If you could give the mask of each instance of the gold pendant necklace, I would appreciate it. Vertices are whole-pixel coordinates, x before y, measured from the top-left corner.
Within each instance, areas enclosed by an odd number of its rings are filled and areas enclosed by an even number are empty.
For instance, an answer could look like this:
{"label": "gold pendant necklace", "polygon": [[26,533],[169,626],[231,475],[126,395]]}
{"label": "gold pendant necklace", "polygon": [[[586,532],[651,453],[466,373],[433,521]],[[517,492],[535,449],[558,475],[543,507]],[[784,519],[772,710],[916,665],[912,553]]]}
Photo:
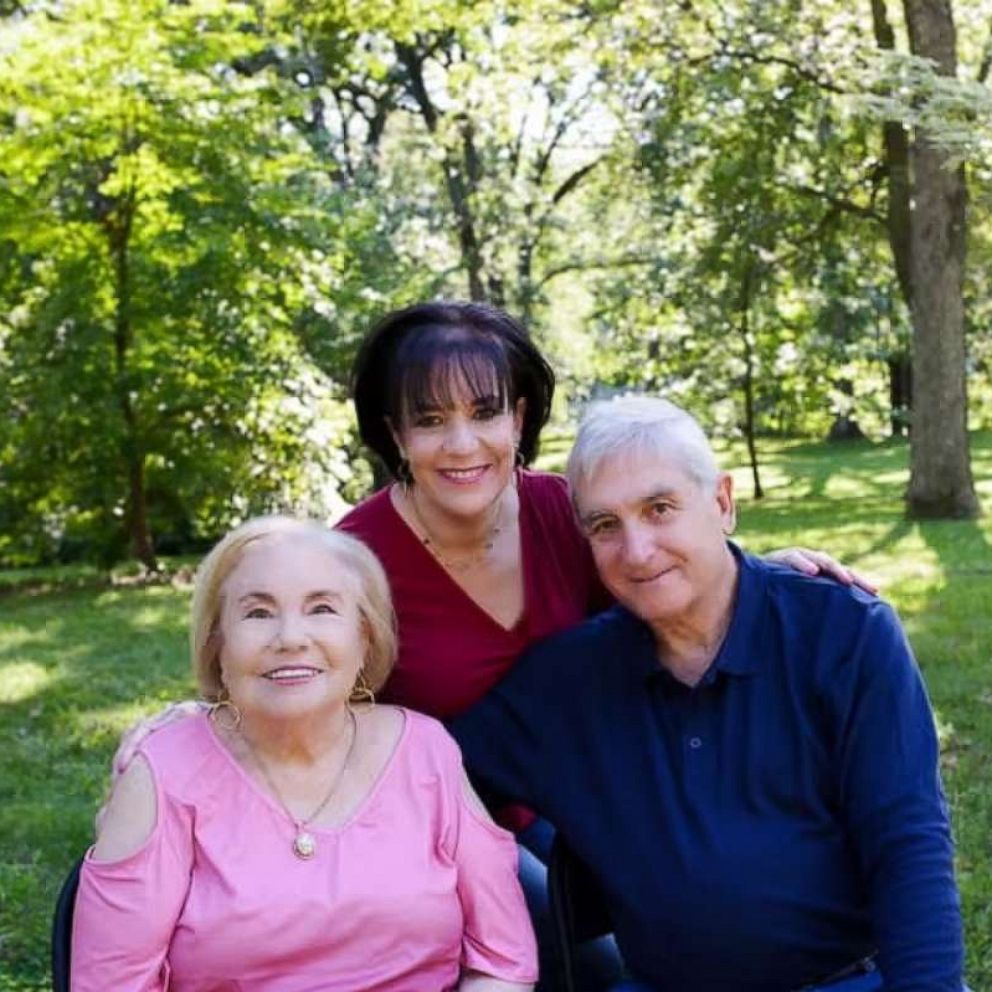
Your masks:
{"label": "gold pendant necklace", "polygon": [[480,550],[464,558],[454,560],[445,553],[432,535],[419,510],[412,487],[406,487],[404,492],[422,533],[421,540],[424,547],[450,572],[463,573],[483,562],[489,557],[502,530],[500,518],[502,516],[503,500],[502,495],[496,508],[488,535]]}
{"label": "gold pendant necklace", "polygon": [[238,734],[244,742],[267,784],[295,829],[295,835],[292,845],[293,853],[302,860],[309,860],[318,852],[316,839],[307,827],[325,808],[338,788],[353,752],[357,738],[357,720],[350,707],[347,711],[350,718],[351,732],[351,739],[342,764],[334,778],[330,787],[319,804],[308,816],[301,820],[296,818],[291,812],[267,767],[247,737],[239,729]]}

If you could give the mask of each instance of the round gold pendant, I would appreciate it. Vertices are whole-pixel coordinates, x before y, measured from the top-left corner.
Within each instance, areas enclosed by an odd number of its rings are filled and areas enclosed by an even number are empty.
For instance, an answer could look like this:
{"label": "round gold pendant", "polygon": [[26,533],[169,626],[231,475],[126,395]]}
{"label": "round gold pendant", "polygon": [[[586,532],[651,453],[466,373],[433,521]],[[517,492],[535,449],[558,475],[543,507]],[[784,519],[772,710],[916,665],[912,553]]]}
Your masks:
{"label": "round gold pendant", "polygon": [[308,860],[314,856],[316,852],[316,842],[313,836],[307,832],[301,831],[295,838],[293,844],[293,850],[297,857],[304,860]]}

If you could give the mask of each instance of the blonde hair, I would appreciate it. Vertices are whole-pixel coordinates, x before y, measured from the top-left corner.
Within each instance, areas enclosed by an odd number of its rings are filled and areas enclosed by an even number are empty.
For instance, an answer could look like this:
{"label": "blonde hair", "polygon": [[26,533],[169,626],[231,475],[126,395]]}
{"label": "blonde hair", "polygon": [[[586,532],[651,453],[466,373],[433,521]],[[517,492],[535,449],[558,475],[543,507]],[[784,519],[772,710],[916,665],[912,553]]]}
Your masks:
{"label": "blonde hair", "polygon": [[212,703],[224,699],[225,691],[221,676],[220,655],[222,644],[219,624],[223,601],[223,586],[251,544],[273,537],[304,535],[331,551],[355,581],[357,606],[369,644],[359,676],[373,693],[383,686],[394,665],[397,648],[394,614],[387,577],[377,557],[358,539],[331,529],[316,521],[274,515],[253,518],[226,534],[202,561],[197,571],[191,609],[190,632],[192,668],[203,698]]}

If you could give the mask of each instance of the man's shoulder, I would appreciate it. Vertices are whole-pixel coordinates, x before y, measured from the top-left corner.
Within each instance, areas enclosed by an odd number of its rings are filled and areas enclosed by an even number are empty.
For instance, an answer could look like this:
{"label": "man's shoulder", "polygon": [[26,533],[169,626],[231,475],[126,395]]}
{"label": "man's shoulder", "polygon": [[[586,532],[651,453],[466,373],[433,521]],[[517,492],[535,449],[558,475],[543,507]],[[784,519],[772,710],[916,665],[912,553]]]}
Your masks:
{"label": "man's shoulder", "polygon": [[785,566],[745,556],[745,574],[750,573],[760,584],[769,605],[765,618],[795,642],[803,643],[817,654],[843,664],[860,656],[869,641],[873,646],[901,644],[904,640],[901,622],[894,608],[884,600],[855,586],[849,586],[827,577],[805,575]]}
{"label": "man's shoulder", "polygon": [[795,610],[798,616],[813,621],[829,616],[867,617],[876,612],[892,612],[892,607],[882,599],[854,585],[846,585],[834,579],[820,575],[810,576],[787,566],[744,554],[745,571],[754,575],[763,586],[767,595],[785,608]]}
{"label": "man's shoulder", "polygon": [[593,664],[601,662],[605,656],[604,651],[619,650],[631,643],[638,637],[642,625],[621,606],[613,606],[605,611],[594,615],[567,629],[550,635],[529,647],[521,659],[531,664],[546,666],[574,665],[583,662]]}

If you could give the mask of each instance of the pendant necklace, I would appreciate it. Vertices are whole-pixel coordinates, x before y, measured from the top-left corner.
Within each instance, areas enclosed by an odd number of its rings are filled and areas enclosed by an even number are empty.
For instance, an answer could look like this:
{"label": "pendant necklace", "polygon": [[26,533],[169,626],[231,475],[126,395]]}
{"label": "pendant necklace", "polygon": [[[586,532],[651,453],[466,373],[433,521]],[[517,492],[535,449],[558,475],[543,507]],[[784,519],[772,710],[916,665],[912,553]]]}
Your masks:
{"label": "pendant necklace", "polygon": [[271,791],[295,829],[295,835],[292,845],[293,853],[302,860],[309,860],[318,852],[316,839],[307,827],[326,807],[337,790],[353,752],[357,738],[357,722],[353,711],[348,707],[347,712],[350,718],[351,738],[344,760],[330,787],[316,808],[305,818],[299,819],[294,816],[285,802],[268,769],[247,737],[238,730],[239,735],[246,745]]}
{"label": "pendant necklace", "polygon": [[451,572],[462,573],[485,561],[491,553],[502,530],[501,520],[503,505],[502,496],[493,516],[493,521],[488,534],[480,550],[460,559],[451,559],[441,548],[430,532],[420,512],[412,489],[406,489],[405,494],[422,533],[421,540],[422,544],[439,562],[442,566]]}

